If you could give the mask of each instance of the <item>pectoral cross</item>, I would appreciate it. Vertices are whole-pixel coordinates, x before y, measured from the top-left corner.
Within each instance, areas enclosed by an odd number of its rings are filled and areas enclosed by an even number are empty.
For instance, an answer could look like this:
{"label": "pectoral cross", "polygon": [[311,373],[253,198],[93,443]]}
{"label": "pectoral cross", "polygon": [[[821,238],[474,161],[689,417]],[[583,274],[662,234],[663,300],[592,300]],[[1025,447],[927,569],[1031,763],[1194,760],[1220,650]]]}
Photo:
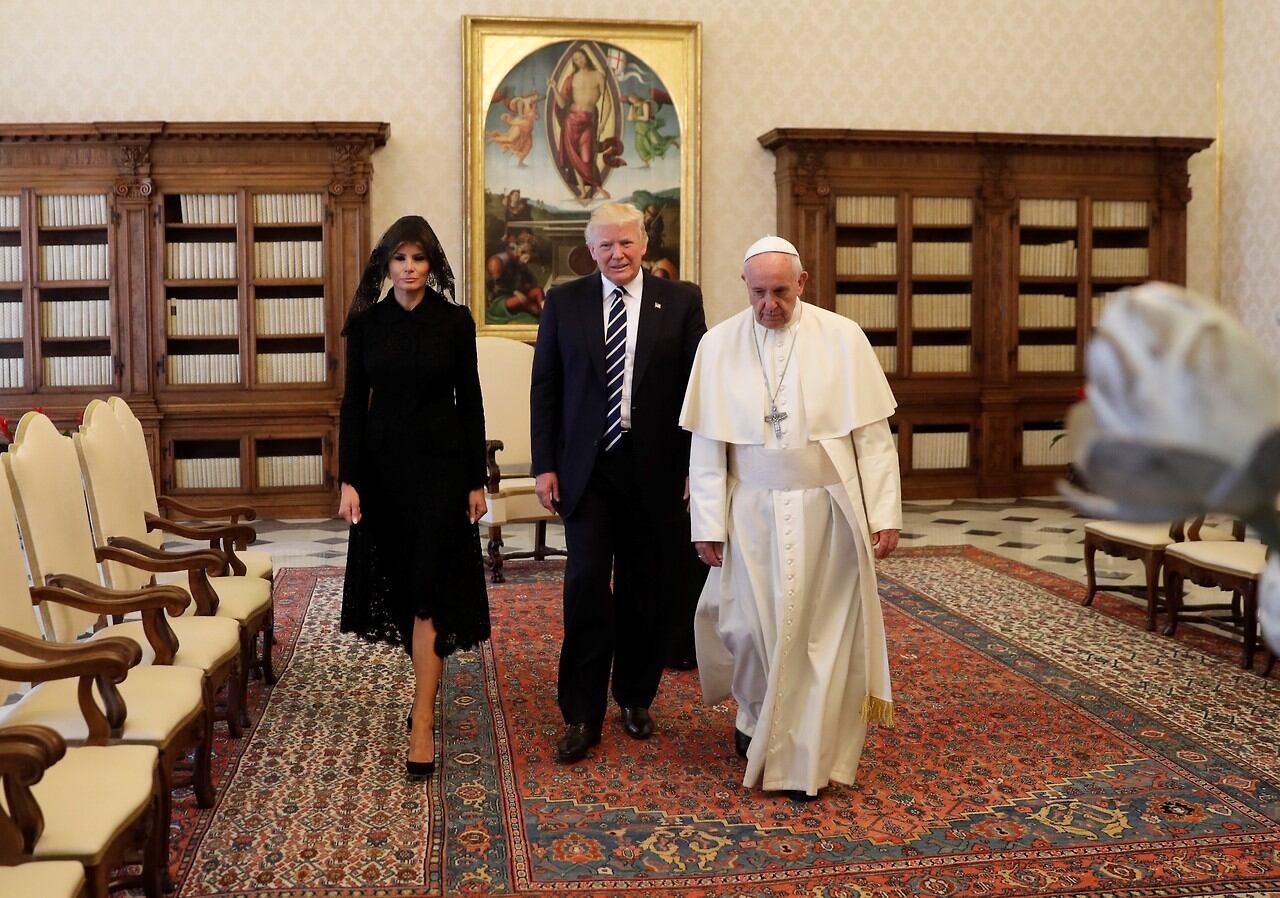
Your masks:
{"label": "pectoral cross", "polygon": [[771,413],[763,418],[765,422],[772,425],[776,438],[780,441],[782,438],[782,433],[781,422],[788,418],[788,413],[778,411],[776,404],[771,406]]}

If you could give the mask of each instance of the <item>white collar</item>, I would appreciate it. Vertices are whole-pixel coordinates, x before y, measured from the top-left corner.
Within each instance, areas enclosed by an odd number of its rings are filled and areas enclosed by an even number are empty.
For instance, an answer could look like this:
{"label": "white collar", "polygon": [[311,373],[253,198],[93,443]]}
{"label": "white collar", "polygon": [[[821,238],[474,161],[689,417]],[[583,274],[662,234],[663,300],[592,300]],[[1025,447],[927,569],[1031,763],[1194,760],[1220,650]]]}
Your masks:
{"label": "white collar", "polygon": [[643,269],[629,282],[621,285],[613,283],[606,275],[601,274],[604,298],[608,299],[619,286],[624,290],[628,298],[638,299],[642,296],[643,276]]}

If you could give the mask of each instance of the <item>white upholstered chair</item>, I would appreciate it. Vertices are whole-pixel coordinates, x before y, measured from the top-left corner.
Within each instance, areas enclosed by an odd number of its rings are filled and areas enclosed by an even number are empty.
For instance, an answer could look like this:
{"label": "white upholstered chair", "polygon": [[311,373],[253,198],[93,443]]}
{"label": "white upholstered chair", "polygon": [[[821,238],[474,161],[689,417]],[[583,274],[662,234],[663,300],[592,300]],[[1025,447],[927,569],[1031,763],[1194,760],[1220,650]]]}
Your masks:
{"label": "white upholstered chair", "polygon": [[83,865],[75,861],[29,861],[9,866],[0,866],[0,895],[27,896],[41,896],[45,898],[83,898],[86,885]]}
{"label": "white upholstered chair", "polygon": [[[1196,529],[1189,530],[1187,541],[1168,547],[1163,558],[1167,613],[1166,635],[1175,635],[1180,620],[1210,624],[1240,637],[1242,642],[1241,668],[1251,669],[1258,646],[1258,586],[1268,555],[1267,547],[1260,543],[1243,541],[1245,533],[1242,523],[1237,522],[1235,540],[1204,540]],[[1230,601],[1202,603],[1190,606],[1183,603],[1184,581],[1229,592]],[[1269,673],[1274,656],[1270,656],[1264,673]]]}
{"label": "white upholstered chair", "polygon": [[[1093,520],[1085,524],[1084,558],[1087,580],[1087,592],[1083,604],[1087,606],[1091,605],[1098,591],[1095,554],[1100,551],[1104,554],[1141,562],[1144,568],[1147,617],[1146,630],[1155,631],[1158,614],[1166,609],[1160,598],[1160,580],[1165,550],[1173,543],[1181,542],[1185,537],[1188,522],[1135,523],[1111,520]],[[1213,528],[1203,527],[1203,519],[1197,519],[1190,524],[1207,540],[1228,540],[1232,538],[1230,533]]]}
{"label": "white upholstered chair", "polygon": [[[479,522],[489,530],[488,551],[492,582],[503,582],[502,565],[505,560],[528,558],[543,560],[549,555],[565,555],[563,550],[548,547],[546,541],[547,522],[558,520],[558,516],[542,507],[534,493],[535,479],[531,477],[530,390],[534,350],[531,346],[515,340],[497,337],[478,337],[477,352],[486,426],[488,471],[487,496],[488,510]],[[535,523],[534,547],[531,551],[503,552],[502,527],[517,523]]]}
{"label": "white upholstered chair", "polygon": [[232,573],[272,580],[274,573],[270,552],[233,547],[236,538],[246,533],[244,527],[235,530],[234,525],[256,519],[256,511],[248,506],[194,506],[157,493],[144,431],[133,411],[122,398],[113,396],[107,400],[107,405],[115,415],[124,435],[122,462],[125,474],[136,489],[148,521],[147,540],[156,548],[161,548],[166,528],[177,527],[173,513],[182,514],[185,526],[174,535],[185,535],[194,528],[200,532],[187,538],[209,540],[212,548],[222,548],[232,553]]}
{"label": "white upholstered chair", "polygon": [[[127,473],[127,453],[122,449],[125,439],[116,417],[106,403],[95,399],[87,405],[79,431],[72,435],[97,542],[160,561],[184,557],[188,553],[170,553],[154,546],[149,542],[141,497]],[[258,577],[208,576],[206,569],[195,565],[185,570],[161,572],[158,579],[167,584],[179,586],[193,596],[185,617],[172,623],[182,642],[192,630],[205,638],[209,630],[218,629],[220,648],[236,647],[239,673],[232,681],[237,694],[228,696],[225,718],[233,735],[239,735],[255,636],[267,625],[271,610],[270,583]],[[138,589],[152,582],[152,572],[141,567],[108,560],[104,565],[107,585],[119,589]],[[208,548],[191,555],[226,557],[220,548]]]}
{"label": "white upholstered chair", "polygon": [[[177,765],[194,749],[195,763],[191,782],[200,806],[211,807],[215,797],[211,772],[213,685],[228,678],[240,658],[233,622],[222,623],[208,617],[177,617],[192,600],[176,586],[123,591],[104,588],[98,583],[98,560],[118,560],[152,567],[178,564],[136,557],[127,550],[94,546],[74,447],[43,414],[32,412],[22,418],[13,443],[3,457],[5,476],[0,486],[0,608],[5,608],[5,625],[22,634],[33,635],[31,603],[37,602],[46,637],[53,643],[71,643],[87,629],[96,628],[91,643],[119,636],[138,646],[141,660],[118,689],[130,712],[115,735],[123,742],[152,745],[160,751],[166,803]],[[50,726],[68,741],[81,742],[97,737],[80,708],[76,684],[63,679],[33,688],[16,703],[0,708],[0,728],[31,724]],[[142,612],[143,621],[105,626],[107,615]],[[27,563],[24,569],[14,522],[15,513],[21,528]],[[27,570],[36,585],[28,593]],[[204,551],[208,558],[210,565],[222,562]]]}
{"label": "white upholstered chair", "polygon": [[[87,893],[92,898],[106,898],[112,890],[141,886],[147,898],[162,898],[166,858],[160,843],[168,824],[162,814],[157,752],[147,745],[94,745],[69,748],[57,733],[45,727],[25,726],[0,730],[0,779],[4,780],[0,803],[0,863],[17,866],[0,866],[0,893],[8,898],[57,898]],[[127,864],[141,864],[141,873],[112,880],[111,873]]]}

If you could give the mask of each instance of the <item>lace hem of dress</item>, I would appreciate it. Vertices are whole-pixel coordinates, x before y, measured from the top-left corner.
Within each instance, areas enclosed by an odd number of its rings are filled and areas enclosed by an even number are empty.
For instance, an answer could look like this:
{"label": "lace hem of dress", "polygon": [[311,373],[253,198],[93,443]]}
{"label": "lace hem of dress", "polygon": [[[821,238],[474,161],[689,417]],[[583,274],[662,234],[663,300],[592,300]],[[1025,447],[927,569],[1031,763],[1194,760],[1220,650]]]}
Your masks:
{"label": "lace hem of dress", "polygon": [[[445,657],[458,650],[470,649],[490,637],[490,626],[486,603],[469,615],[462,609],[447,614],[443,608],[418,608],[415,613],[396,600],[396,592],[389,569],[375,540],[365,526],[353,525],[350,529],[347,566],[339,624],[341,632],[354,634],[366,641],[403,647],[411,655],[414,616],[435,621],[437,632],[434,649],[437,655]],[[477,531],[466,563],[472,578],[478,576],[482,596],[484,571]]]}

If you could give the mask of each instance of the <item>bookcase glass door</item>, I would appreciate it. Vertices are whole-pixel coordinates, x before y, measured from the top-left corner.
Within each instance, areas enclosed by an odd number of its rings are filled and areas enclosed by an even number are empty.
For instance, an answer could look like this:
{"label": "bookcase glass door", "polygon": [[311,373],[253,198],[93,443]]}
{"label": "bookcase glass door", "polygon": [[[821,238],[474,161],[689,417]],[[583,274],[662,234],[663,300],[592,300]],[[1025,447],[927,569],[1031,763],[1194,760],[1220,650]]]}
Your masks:
{"label": "bookcase glass door", "polygon": [[898,276],[898,209],[900,201],[899,195],[837,195],[834,202],[836,237],[835,262],[836,290],[834,300],[834,311],[858,322],[865,332],[884,371],[889,375],[899,371],[900,282]]}
{"label": "bookcase glass door", "polygon": [[0,193],[0,391],[21,391],[26,384],[25,367],[25,310],[24,295],[27,289],[24,274],[24,248],[22,228],[22,195],[17,193]]}
{"label": "bookcase glass door", "polygon": [[164,246],[165,378],[169,386],[194,388],[242,384],[242,283],[239,247],[242,196],[237,192],[165,193],[162,202]]}
{"label": "bookcase glass door", "polygon": [[325,269],[324,196],[319,193],[271,193],[252,193],[253,221],[253,278],[251,287],[254,313],[255,383],[279,387],[324,385],[330,382],[329,349],[325,333],[326,273]]}
{"label": "bookcase glass door", "polygon": [[54,388],[97,389],[115,387],[117,375],[115,356],[110,264],[109,197],[104,194],[45,193],[37,195],[36,265],[34,294],[36,298],[40,385]]}
{"label": "bookcase glass door", "polygon": [[973,336],[973,201],[971,197],[951,196],[914,196],[911,203],[911,235],[910,239],[911,277],[909,284],[911,332],[911,373],[927,375],[968,375],[972,370]]}

